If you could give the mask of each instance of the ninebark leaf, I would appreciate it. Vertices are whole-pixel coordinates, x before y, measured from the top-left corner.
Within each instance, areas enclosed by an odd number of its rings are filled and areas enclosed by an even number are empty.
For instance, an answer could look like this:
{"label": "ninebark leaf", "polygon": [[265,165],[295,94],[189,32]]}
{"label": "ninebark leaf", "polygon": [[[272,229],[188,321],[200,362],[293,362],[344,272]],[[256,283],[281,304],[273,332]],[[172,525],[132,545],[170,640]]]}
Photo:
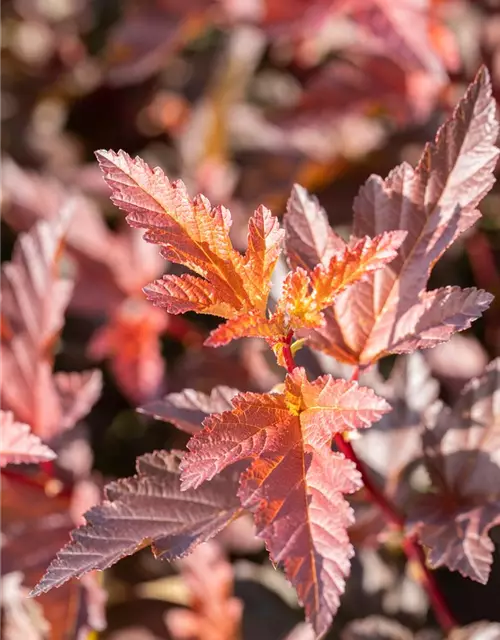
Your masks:
{"label": "ninebark leaf", "polygon": [[15,421],[12,412],[0,411],[0,431],[1,435],[0,452],[0,466],[5,466],[10,463],[20,464],[21,463],[35,463],[54,459],[56,455],[48,446],[44,445],[40,439],[32,433],[28,425],[21,423]]}
{"label": "ninebark leaf", "polygon": [[179,491],[178,460],[175,454],[158,451],[138,458],[136,476],[119,480],[108,485],[105,490],[106,499],[102,504],[91,509],[85,515],[87,523],[72,532],[72,539],[57,555],[48,568],[46,574],[30,594],[35,596],[61,585],[73,577],[81,577],[93,569],[102,570],[108,568],[121,558],[132,554],[144,546],[152,545],[154,556],[169,560],[186,554],[198,544],[212,537],[240,513],[241,509],[236,493],[236,477],[231,469],[200,490],[184,492]]}
{"label": "ninebark leaf", "polygon": [[12,260],[2,265],[1,295],[2,299],[2,340],[1,349],[3,373],[1,388],[2,405],[6,409],[11,410],[19,421],[28,424],[35,435],[47,441],[62,430],[72,427],[78,419],[87,413],[99,395],[101,384],[101,375],[97,371],[71,374],[52,373],[53,347],[64,321],[64,313],[72,291],[72,282],[59,276],[59,258],[71,210],[64,208],[59,217],[50,222],[40,222],[27,233],[20,235],[16,243]]}
{"label": "ninebark leaf", "polygon": [[203,420],[211,414],[221,412],[232,409],[231,399],[240,392],[236,389],[224,386],[217,386],[212,389],[210,395],[191,389],[185,389],[178,393],[172,393],[159,400],[153,401],[137,410],[141,413],[152,416],[157,419],[172,423],[178,428],[190,434],[194,434],[201,430]]}
{"label": "ninebark leaf", "polygon": [[[491,296],[483,291],[453,289],[431,292],[425,290],[433,266],[452,242],[481,216],[476,207],[494,183],[493,173],[498,155],[496,144],[498,125],[488,72],[483,68],[450,119],[441,127],[434,143],[427,145],[416,170],[404,163],[391,172],[385,180],[377,176],[370,177],[355,201],[354,235],[371,235],[398,229],[407,231],[407,235],[395,259],[385,268],[367,276],[364,280],[338,296],[331,310],[325,312],[326,324],[313,332],[310,339],[311,345],[346,363],[366,365],[389,353],[406,351],[433,346],[448,339],[454,331],[464,330],[481,314],[491,301]],[[303,246],[301,255],[311,269],[311,246],[309,242]],[[301,250],[295,237],[291,241],[290,255],[296,256]],[[299,209],[289,207],[287,216],[293,218],[301,215]],[[324,216],[318,215],[317,226],[324,228]],[[288,227],[299,223],[290,221]]]}
{"label": "ninebark leaf", "polygon": [[181,461],[183,489],[189,490],[212,478],[230,464],[248,459],[253,461],[241,477],[239,493],[243,506],[254,512],[258,535],[264,539],[273,560],[284,564],[286,575],[295,587],[317,634],[323,633],[328,627],[339,604],[353,551],[348,539],[347,528],[352,522],[352,511],[342,495],[357,490],[361,485],[360,476],[353,463],[331,449],[332,438],[336,433],[368,426],[391,408],[369,389],[359,387],[357,383],[334,379],[328,375],[309,383],[303,369],[298,368],[286,377],[284,393],[257,394],[243,393],[232,399],[233,409],[205,419],[203,431],[193,437],[187,445],[191,452]]}
{"label": "ninebark leaf", "polygon": [[283,232],[278,221],[263,205],[257,209],[248,224],[248,246],[244,256],[234,249],[229,236],[231,217],[229,211],[222,207],[213,207],[204,196],[189,197],[185,185],[180,181],[170,182],[159,168],[152,169],[139,158],[134,160],[125,153],[100,150],[97,155],[106,180],[111,188],[113,202],[127,212],[127,221],[132,226],[146,229],[145,240],[162,246],[160,255],[195,272],[179,275],[168,274],[144,288],[149,300],[175,314],[191,311],[218,316],[228,320],[212,333],[205,344],[219,346],[239,337],[264,337],[272,346],[283,341],[290,331],[300,328],[320,326],[323,322],[322,311],[331,305],[340,292],[392,260],[405,235],[403,230],[359,240],[351,246],[339,243],[339,250],[309,275],[299,269],[291,275],[294,285],[300,281],[300,286],[287,286],[274,314],[269,317],[267,311],[272,272],[280,254]]}
{"label": "ninebark leaf", "polygon": [[500,359],[496,359],[488,365],[483,376],[473,379],[464,389],[455,406],[451,410],[440,402],[433,404],[426,417],[423,443],[425,462],[435,491],[420,497],[410,514],[409,526],[418,531],[422,542],[428,550],[428,560],[433,567],[445,566],[479,582],[486,583],[490,572],[494,544],[488,536],[489,530],[500,522]]}

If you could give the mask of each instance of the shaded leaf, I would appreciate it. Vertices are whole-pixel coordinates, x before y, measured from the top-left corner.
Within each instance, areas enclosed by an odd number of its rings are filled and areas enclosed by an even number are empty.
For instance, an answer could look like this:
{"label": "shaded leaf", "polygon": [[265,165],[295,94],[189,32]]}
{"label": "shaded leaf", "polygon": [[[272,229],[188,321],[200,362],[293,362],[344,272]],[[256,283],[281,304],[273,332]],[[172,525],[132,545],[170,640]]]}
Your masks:
{"label": "shaded leaf", "polygon": [[[70,531],[75,525],[74,516],[78,516],[77,507],[87,509],[91,504],[82,502],[77,484],[72,490],[56,492],[61,489],[58,481],[48,480],[41,474],[34,476],[12,476],[2,474],[2,575],[19,570],[23,575],[23,588],[32,589],[43,574],[45,568],[60,547],[65,544]],[[62,589],[42,596],[39,601],[43,609],[43,615],[50,627],[50,640],[67,640],[94,629],[104,628],[104,595],[94,575],[88,575],[86,581],[79,582],[75,581],[68,582]],[[92,491],[91,499],[96,496]]]}
{"label": "shaded leaf", "polygon": [[381,616],[374,615],[368,617],[350,622],[342,631],[341,636],[341,640],[413,640],[414,638],[412,631],[398,622]]}
{"label": "shaded leaf", "polygon": [[426,416],[423,437],[424,460],[432,482],[433,491],[420,496],[409,515],[409,527],[418,532],[421,541],[428,551],[428,561],[434,567],[445,566],[479,582],[486,584],[490,571],[494,546],[488,535],[490,529],[500,523],[500,432],[499,427],[500,359],[496,359],[488,365],[484,374],[465,386],[456,404],[451,409],[438,402],[433,405]]}
{"label": "shaded leaf", "polygon": [[239,514],[240,508],[237,497],[234,473],[230,470],[199,491],[181,492],[177,470],[178,460],[175,454],[158,451],[140,457],[137,461],[137,475],[110,483],[105,489],[105,501],[85,514],[86,524],[73,531],[71,541],[60,551],[48,568],[43,578],[33,590],[31,595],[38,595],[60,586],[73,577],[81,577],[93,569],[103,570],[114,564],[123,557],[134,553],[145,546],[151,545],[155,556],[169,560],[188,553],[198,544],[212,537]]}
{"label": "shaded leaf", "polygon": [[68,374],[63,372],[52,375],[53,347],[64,321],[64,314],[72,289],[72,283],[58,276],[58,265],[64,236],[68,223],[70,211],[66,208],[55,221],[38,223],[28,233],[20,235],[16,244],[12,261],[2,264],[2,343],[1,347],[3,374],[1,388],[2,403],[5,409],[11,410],[19,421],[28,424],[35,435],[48,440],[64,429],[70,428],[89,411],[99,395],[101,387],[101,375],[97,371]]}
{"label": "shaded leaf", "polygon": [[240,392],[236,389],[224,386],[217,386],[212,389],[210,395],[191,389],[185,389],[178,393],[170,393],[162,399],[154,401],[138,409],[139,412],[173,424],[178,428],[188,433],[193,434],[201,430],[203,420],[211,414],[221,412],[232,409],[231,399]]}
{"label": "shaded leaf", "polygon": [[243,506],[254,512],[258,536],[263,538],[274,562],[284,564],[286,575],[295,587],[317,634],[321,634],[327,629],[338,606],[353,551],[347,535],[347,528],[352,522],[352,511],[342,495],[360,488],[360,477],[353,463],[331,450],[331,440],[336,433],[368,426],[389,410],[389,406],[369,389],[358,387],[357,383],[335,380],[330,376],[324,376],[311,383],[307,381],[304,369],[297,369],[287,376],[284,393],[263,394],[243,393],[233,399],[233,410],[211,416],[204,421],[204,430],[192,438],[188,445],[190,452],[182,461],[183,488],[189,490],[212,478],[229,464],[248,459],[254,462],[241,477],[239,495]]}
{"label": "shaded leaf", "polygon": [[39,438],[31,433],[29,426],[15,421],[12,412],[0,411],[0,466],[5,466],[10,463],[36,463],[41,461],[54,459],[56,455],[50,448],[43,444]]}

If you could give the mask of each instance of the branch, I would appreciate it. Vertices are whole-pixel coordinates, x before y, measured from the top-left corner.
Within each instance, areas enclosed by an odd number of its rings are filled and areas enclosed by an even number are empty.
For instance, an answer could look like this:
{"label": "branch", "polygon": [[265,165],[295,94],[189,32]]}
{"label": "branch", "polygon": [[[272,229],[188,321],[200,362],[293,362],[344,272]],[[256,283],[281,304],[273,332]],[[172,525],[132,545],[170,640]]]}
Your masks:
{"label": "branch", "polygon": [[[417,575],[428,596],[437,620],[443,631],[447,634],[454,628],[458,626],[441,593],[433,573],[427,565],[424,551],[415,536],[405,536],[405,519],[384,493],[372,480],[363,462],[359,459],[350,442],[345,440],[342,434],[336,434],[335,442],[340,452],[355,463],[362,477],[365,489],[371,501],[379,507],[388,519],[400,532],[403,538],[403,549],[409,561],[417,567]],[[355,367],[350,381],[357,381],[359,374],[359,367]]]}

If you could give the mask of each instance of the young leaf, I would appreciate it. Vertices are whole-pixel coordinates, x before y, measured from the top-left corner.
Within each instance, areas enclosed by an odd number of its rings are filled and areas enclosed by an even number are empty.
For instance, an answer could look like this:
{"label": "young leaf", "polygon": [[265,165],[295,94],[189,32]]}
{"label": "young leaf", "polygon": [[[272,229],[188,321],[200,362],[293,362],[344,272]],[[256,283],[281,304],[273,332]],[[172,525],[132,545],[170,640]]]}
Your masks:
{"label": "young leaf", "polygon": [[309,383],[303,369],[298,368],[286,377],[284,393],[257,394],[244,392],[233,399],[233,410],[211,416],[204,421],[204,430],[192,438],[188,445],[190,452],[181,463],[184,490],[190,490],[213,477],[228,465],[247,459],[252,460],[251,466],[241,475],[239,495],[243,506],[254,512],[258,535],[264,539],[274,562],[284,564],[286,575],[295,587],[317,634],[321,634],[327,629],[338,606],[353,552],[347,534],[347,528],[352,522],[352,511],[342,495],[360,488],[360,476],[353,463],[331,449],[331,440],[336,433],[368,426],[389,410],[389,405],[368,389],[358,387],[357,383],[334,379],[327,375]]}
{"label": "young leaf", "polygon": [[125,152],[98,151],[97,156],[106,180],[111,188],[113,202],[127,212],[129,225],[146,229],[145,239],[162,247],[161,256],[188,268],[196,274],[167,275],[145,288],[149,300],[175,314],[189,311],[220,316],[228,321],[212,332],[205,344],[218,347],[237,337],[264,337],[273,345],[284,340],[291,329],[320,326],[323,321],[322,311],[331,305],[337,295],[347,287],[365,278],[371,271],[379,269],[394,258],[405,234],[399,230],[371,238],[366,237],[349,246],[345,246],[324,265],[319,265],[310,275],[300,268],[292,273],[285,284],[283,297],[278,303],[275,313],[268,319],[267,306],[273,270],[280,253],[283,233],[276,218],[262,205],[256,210],[248,224],[248,247],[244,256],[235,250],[229,238],[231,219],[229,211],[222,207],[213,208],[207,199],[200,195],[191,200],[182,181],[171,183],[159,168],[153,170],[138,158],[133,161]]}
{"label": "young leaf", "polygon": [[73,531],[71,540],[56,556],[42,579],[30,594],[35,596],[60,586],[73,577],[81,577],[93,569],[104,570],[117,562],[121,558],[132,554],[141,548],[151,544],[154,556],[170,560],[188,553],[198,544],[212,537],[240,513],[241,509],[236,494],[236,479],[234,471],[230,470],[199,491],[180,492],[178,469],[178,459],[175,454],[159,451],[139,457],[137,461],[137,475],[110,483],[105,489],[105,501],[85,514],[86,524]]}
{"label": "young leaf", "polygon": [[445,566],[482,583],[487,582],[492,562],[493,543],[488,536],[489,530],[500,523],[500,402],[500,359],[496,359],[488,365],[483,376],[472,380],[464,389],[455,406],[451,409],[438,402],[432,405],[426,418],[423,440],[425,463],[435,492],[422,495],[410,513],[409,526],[417,531],[423,544],[428,550],[428,560],[433,567]]}
{"label": "young leaf", "polygon": [[231,399],[240,392],[236,389],[224,386],[217,386],[212,389],[210,395],[191,389],[185,389],[181,392],[169,394],[162,399],[154,401],[138,409],[139,412],[173,424],[179,429],[188,433],[194,434],[201,430],[203,420],[213,413],[220,413],[232,408]]}
{"label": "young leaf", "polygon": [[[498,154],[495,144],[498,132],[495,102],[492,97],[488,71],[482,69],[452,116],[439,131],[435,143],[428,145],[416,169],[404,163],[390,173],[385,181],[375,175],[368,179],[355,202],[354,235],[367,235],[401,229],[408,232],[396,259],[386,268],[369,275],[339,296],[331,310],[325,312],[326,324],[311,334],[311,345],[347,363],[366,365],[389,353],[404,352],[435,345],[448,339],[453,332],[466,329],[490,304],[492,296],[484,291],[472,289],[464,290],[454,287],[429,292],[425,290],[432,267],[452,242],[478,219],[477,205],[494,183],[493,172]],[[295,262],[298,254],[313,269],[310,243],[301,248],[295,236],[288,251],[290,261]],[[286,217],[294,219],[305,214],[291,202]],[[314,223],[318,235],[325,226],[324,216],[318,215]],[[285,222],[287,229],[300,223],[295,221]]]}
{"label": "young leaf", "polygon": [[124,152],[101,151],[96,154],[106,180],[113,192],[112,201],[127,213],[127,221],[132,226],[146,229],[145,240],[162,246],[161,254],[165,259],[186,266],[200,277],[185,274],[181,276],[168,275],[146,288],[147,297],[172,313],[182,313],[189,310],[230,318],[254,310],[265,311],[270,286],[270,275],[279,256],[283,234],[277,221],[265,207],[258,208],[249,222],[247,253],[243,256],[233,248],[229,235],[231,220],[230,212],[222,207],[212,207],[209,201],[201,195],[191,199],[182,181],[170,182],[159,167],[153,170],[139,158],[134,160]]}
{"label": "young leaf", "polygon": [[12,412],[0,411],[0,466],[3,467],[10,463],[35,463],[53,459],[57,456],[50,448],[43,444],[41,440],[31,432],[29,426],[15,421]]}

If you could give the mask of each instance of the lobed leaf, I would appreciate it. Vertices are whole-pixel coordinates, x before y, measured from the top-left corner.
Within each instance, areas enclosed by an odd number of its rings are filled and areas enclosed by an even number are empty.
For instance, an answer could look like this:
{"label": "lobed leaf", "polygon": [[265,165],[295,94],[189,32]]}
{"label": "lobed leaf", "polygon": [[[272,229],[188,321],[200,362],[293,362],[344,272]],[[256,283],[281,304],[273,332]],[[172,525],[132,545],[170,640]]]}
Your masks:
{"label": "lobed leaf", "polygon": [[[450,119],[440,129],[434,143],[427,145],[416,170],[405,163],[393,170],[385,180],[373,175],[361,190],[354,204],[354,235],[366,235],[401,230],[408,232],[396,258],[387,267],[372,274],[337,297],[331,310],[325,312],[326,324],[310,333],[310,344],[344,362],[352,364],[367,365],[388,354],[433,346],[448,339],[454,331],[465,330],[491,302],[491,295],[481,291],[452,288],[427,293],[425,289],[433,266],[453,241],[480,217],[476,207],[494,183],[493,173],[498,155],[496,144],[498,125],[488,72],[483,68]],[[295,234],[285,246],[292,262],[302,259],[310,269],[314,268],[311,244],[307,241],[302,248]],[[299,225],[297,218],[304,217],[304,207],[298,208],[290,200],[285,218],[286,229]],[[313,204],[308,207],[309,223],[324,233],[325,218]],[[316,211],[316,221],[311,220],[311,211]],[[317,252],[317,262],[323,258]]]}
{"label": "lobed leaf", "polygon": [[98,371],[69,374],[62,373],[52,374],[53,346],[63,324],[65,311],[72,289],[72,282],[59,277],[58,266],[63,239],[71,211],[65,208],[54,221],[37,223],[28,233],[20,235],[16,243],[12,260],[2,265],[1,295],[2,299],[2,340],[1,349],[3,373],[1,388],[2,403],[5,409],[11,410],[19,421],[29,425],[34,434],[47,440],[62,430],[72,427],[78,419],[88,412],[100,393],[101,375]]}
{"label": "lobed leaf", "polygon": [[195,273],[167,274],[144,289],[149,300],[175,314],[191,311],[219,316],[228,320],[212,333],[205,344],[219,346],[239,337],[264,337],[272,346],[285,340],[290,331],[298,328],[320,326],[323,322],[322,311],[333,304],[335,297],[347,287],[365,278],[370,272],[380,268],[395,257],[397,249],[404,238],[404,232],[398,231],[380,235],[372,240],[366,237],[349,246],[344,244],[324,265],[319,265],[310,275],[299,269],[292,273],[274,314],[268,317],[267,308],[272,273],[281,251],[282,232],[278,220],[264,207],[259,207],[249,221],[247,250],[243,256],[235,250],[229,238],[231,215],[224,207],[212,207],[209,201],[200,195],[191,200],[182,181],[170,182],[159,168],[153,170],[139,158],[132,160],[125,152],[99,151],[97,156],[106,180],[111,188],[113,202],[127,212],[129,225],[146,229],[145,240],[160,245],[163,257],[186,267]]}
{"label": "lobed leaf", "polygon": [[421,541],[428,550],[428,561],[434,567],[445,566],[482,583],[487,582],[492,562],[493,544],[488,535],[490,529],[500,523],[500,358],[490,363],[481,377],[473,379],[463,390],[455,406],[451,409],[438,402],[433,405],[426,416],[423,438],[424,459],[435,492],[420,496],[409,515],[409,527],[418,532]]}
{"label": "lobed leaf", "polygon": [[153,401],[137,410],[141,413],[152,416],[159,420],[173,423],[177,428],[193,435],[202,429],[201,424],[210,414],[223,412],[232,408],[232,398],[240,392],[235,389],[224,386],[217,386],[212,389],[210,395],[191,389],[185,389],[178,393],[172,393],[159,400]]}
{"label": "lobed leaf", "polygon": [[159,168],[153,170],[139,158],[134,160],[121,150],[118,154],[102,150],[96,154],[107,183],[112,188],[112,201],[127,213],[127,221],[132,226],[146,229],[145,240],[161,246],[161,255],[168,260],[186,266],[199,277],[186,274],[179,276],[169,275],[146,288],[146,293],[154,303],[164,307],[171,313],[182,313],[189,310],[231,318],[253,310],[265,312],[270,286],[270,275],[278,258],[283,234],[278,222],[265,207],[258,207],[249,223],[248,247],[245,257],[235,250],[229,238],[231,219],[229,211],[222,207],[213,207],[205,197],[200,195],[191,200],[182,181],[170,182]]}
{"label": "lobed leaf", "polygon": [[1,437],[0,448],[0,466],[3,467],[10,463],[20,464],[21,463],[35,463],[54,459],[57,455],[36,436],[32,434],[28,425],[15,421],[13,414],[7,411],[0,411],[0,433]]}
{"label": "lobed leaf", "polygon": [[163,559],[172,559],[188,553],[198,544],[212,537],[240,513],[241,509],[236,494],[236,479],[233,471],[229,470],[201,490],[180,492],[177,455],[162,451],[140,456],[137,461],[137,475],[110,483],[105,490],[106,501],[85,513],[86,524],[73,531],[70,542],[59,552],[48,568],[46,573],[30,595],[35,596],[60,586],[73,577],[80,577],[94,569],[103,570],[111,566],[121,558],[134,553],[141,548],[151,545],[154,555]]}
{"label": "lobed leaf", "polygon": [[352,522],[352,511],[342,495],[360,488],[360,476],[353,463],[331,449],[332,438],[336,433],[368,426],[389,410],[389,405],[368,389],[359,387],[357,383],[334,379],[327,375],[310,383],[300,368],[287,375],[284,392],[266,394],[244,393],[232,399],[233,409],[205,419],[203,431],[195,435],[188,444],[189,452],[181,462],[183,490],[190,490],[211,479],[228,465],[249,459],[253,462],[241,476],[239,495],[243,506],[254,512],[258,535],[264,539],[274,562],[284,564],[286,575],[296,588],[300,600],[318,635],[327,629],[338,606],[350,565],[349,560],[353,553],[346,530]]}

